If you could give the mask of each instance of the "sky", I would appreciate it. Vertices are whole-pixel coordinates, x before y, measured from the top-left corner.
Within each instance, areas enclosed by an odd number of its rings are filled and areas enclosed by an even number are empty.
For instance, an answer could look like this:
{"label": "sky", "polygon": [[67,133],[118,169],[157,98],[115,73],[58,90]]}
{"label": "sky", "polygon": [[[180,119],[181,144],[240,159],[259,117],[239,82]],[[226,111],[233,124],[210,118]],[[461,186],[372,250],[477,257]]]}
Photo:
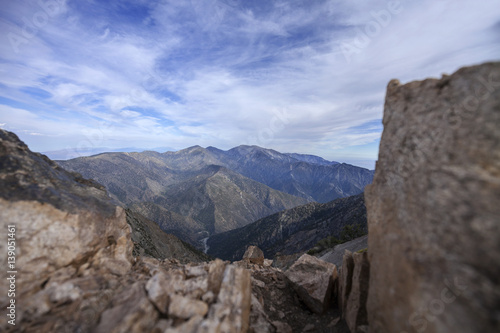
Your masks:
{"label": "sky", "polygon": [[124,0],[118,1],[64,0],[0,1],[0,128],[15,132],[33,151],[46,152],[50,158],[64,159],[109,150],[176,150],[196,145],[227,149],[244,144],[276,149],[281,152],[305,153],[373,169],[383,128],[381,121],[387,83],[396,77],[403,83],[452,73],[461,67],[500,59],[500,6],[497,0],[426,0],[418,1],[300,0],[296,1],[248,0]]}

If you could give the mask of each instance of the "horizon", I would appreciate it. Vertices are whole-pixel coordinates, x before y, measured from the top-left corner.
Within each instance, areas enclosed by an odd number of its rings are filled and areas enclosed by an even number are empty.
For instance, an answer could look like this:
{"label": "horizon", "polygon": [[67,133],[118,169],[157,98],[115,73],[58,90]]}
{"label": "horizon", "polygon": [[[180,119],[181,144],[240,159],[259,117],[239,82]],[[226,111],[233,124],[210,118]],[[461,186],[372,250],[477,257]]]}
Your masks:
{"label": "horizon", "polygon": [[101,148],[115,149],[166,147],[175,151],[195,145],[217,147],[224,150],[246,144],[286,152],[315,155],[330,161],[344,162],[373,170],[378,156],[386,84],[395,77],[404,83],[453,73],[459,68],[500,59],[500,12],[497,1],[485,0],[479,4],[464,0],[386,1],[342,1],[338,0],[300,1],[255,1],[250,3],[236,0],[142,1],[115,1],[96,3],[89,1],[42,0],[35,2],[18,1],[3,4],[0,14],[1,42],[0,49],[0,128],[14,132],[34,151],[45,153],[63,151],[80,153]]}
{"label": "horizon", "polygon": [[[44,152],[40,152],[55,161],[63,161],[81,157],[90,157],[108,153],[141,153],[149,151],[153,151],[162,154],[170,152],[177,152],[195,147],[199,147],[204,149],[213,148],[226,151],[243,146],[257,147],[263,149],[277,151],[272,148],[263,147],[256,145],[241,145],[226,149],[221,149],[217,147],[211,146],[204,147],[199,145],[192,146],[175,150],[167,147],[157,147],[149,149],[145,149],[136,147],[129,147],[113,149],[105,147],[96,147],[91,150],[79,151],[74,149],[68,150],[65,149],[61,150]],[[370,160],[366,161],[354,160],[358,163],[351,163],[348,161],[344,161],[330,160],[318,155],[308,154],[302,154],[319,157],[329,162],[333,162],[343,164],[347,164],[371,170],[375,170],[375,166]],[[276,152],[283,154],[300,154],[302,153],[290,152]]]}

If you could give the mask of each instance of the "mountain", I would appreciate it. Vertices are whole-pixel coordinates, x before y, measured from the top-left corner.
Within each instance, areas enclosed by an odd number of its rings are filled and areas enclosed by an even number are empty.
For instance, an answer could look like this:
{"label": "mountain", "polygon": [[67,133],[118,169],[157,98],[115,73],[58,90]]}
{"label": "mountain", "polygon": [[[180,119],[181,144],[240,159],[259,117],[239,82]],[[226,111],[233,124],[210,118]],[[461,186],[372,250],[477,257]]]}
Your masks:
{"label": "mountain", "polygon": [[[225,151],[210,147],[205,150],[205,158],[216,158],[220,163],[228,168],[277,190],[313,201],[325,203],[335,199],[358,194],[363,192],[365,186],[371,183],[374,171],[342,163],[329,162],[317,156],[297,154],[283,154],[271,149],[267,149],[256,146],[239,146],[232,149]],[[176,153],[181,155],[183,150]],[[207,150],[212,155],[206,154]]]}
{"label": "mountain", "polygon": [[126,208],[126,218],[127,222],[131,227],[131,238],[134,243],[134,247],[133,251],[134,255],[144,255],[158,259],[178,259],[181,263],[198,262],[203,262],[211,260],[209,256],[197,250],[192,246],[173,235],[163,232],[157,224],[138,213]]}
{"label": "mountain", "polygon": [[313,201],[324,202],[360,193],[372,181],[373,171],[346,164],[327,161],[317,156],[298,154],[283,154],[274,150],[253,146],[240,146],[226,151],[211,147],[194,146],[179,151],[162,153],[151,151],[139,153],[107,153],[58,162],[66,169],[77,172],[104,185],[117,203],[127,206],[159,224],[162,230],[173,234],[201,248],[199,241],[211,235],[241,227],[274,213]]}
{"label": "mountain", "polygon": [[181,152],[171,152],[164,154],[154,152],[132,153],[108,153],[58,162],[65,168],[76,171],[105,185],[111,195],[117,202],[134,210],[157,223],[165,231],[171,233],[196,246],[201,246],[199,241],[211,234],[238,228],[270,214],[307,203],[306,199],[278,191],[224,167],[209,163],[221,163],[209,151],[200,147],[192,147]]}
{"label": "mountain", "polygon": [[246,249],[249,245],[255,245],[262,249],[266,257],[271,258],[276,254],[292,254],[310,249],[320,240],[328,236],[338,237],[343,227],[347,225],[360,225],[366,229],[366,211],[363,194],[339,199],[324,204],[311,203],[273,214],[241,228],[211,236],[207,241],[208,249],[208,254],[226,260],[240,260]]}
{"label": "mountain", "polygon": [[313,164],[324,165],[330,165],[339,164],[339,162],[331,161],[326,160],[318,156],[306,154],[289,153],[285,153],[285,155],[289,156],[298,160],[301,161]]}

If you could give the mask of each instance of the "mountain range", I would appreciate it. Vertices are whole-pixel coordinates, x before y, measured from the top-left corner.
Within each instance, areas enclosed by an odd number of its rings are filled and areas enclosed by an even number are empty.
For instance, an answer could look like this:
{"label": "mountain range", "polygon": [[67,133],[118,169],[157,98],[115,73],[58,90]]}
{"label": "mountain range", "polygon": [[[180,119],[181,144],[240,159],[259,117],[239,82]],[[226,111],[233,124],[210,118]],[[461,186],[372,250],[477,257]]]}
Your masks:
{"label": "mountain range", "polygon": [[320,240],[329,236],[338,237],[343,227],[347,225],[357,225],[366,230],[367,226],[366,210],[363,193],[353,196],[339,199],[326,203],[311,203],[273,214],[240,228],[211,236],[207,242],[208,254],[226,260],[240,260],[248,245],[255,245],[262,249],[267,258],[272,258],[277,254],[288,255],[306,251],[312,248]]}
{"label": "mountain range", "polygon": [[103,184],[116,202],[138,212],[157,223],[163,230],[173,234],[194,245],[200,246],[199,241],[211,235],[239,228],[274,213],[312,202],[325,203],[338,198],[359,194],[372,179],[374,171],[342,163],[328,161],[318,156],[297,154],[284,154],[276,151],[255,146],[240,146],[226,151],[211,147],[205,148],[194,146],[180,151],[161,153],[150,151],[139,153],[107,153],[57,162],[63,167]]}

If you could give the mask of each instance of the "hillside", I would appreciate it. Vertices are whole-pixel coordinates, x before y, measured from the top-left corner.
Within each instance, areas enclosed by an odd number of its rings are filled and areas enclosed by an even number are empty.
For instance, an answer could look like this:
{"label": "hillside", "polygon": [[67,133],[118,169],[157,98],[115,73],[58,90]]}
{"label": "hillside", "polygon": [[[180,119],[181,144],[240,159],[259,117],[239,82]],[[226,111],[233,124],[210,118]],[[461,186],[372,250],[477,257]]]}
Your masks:
{"label": "hillside", "polygon": [[366,210],[362,194],[335,200],[326,204],[311,203],[274,214],[259,220],[242,228],[211,236],[208,240],[208,254],[227,260],[240,260],[248,245],[255,245],[262,249],[267,258],[272,258],[276,253],[287,254],[292,254],[310,249],[320,240],[328,236],[338,236],[345,225],[353,225],[358,224],[366,228]]}

